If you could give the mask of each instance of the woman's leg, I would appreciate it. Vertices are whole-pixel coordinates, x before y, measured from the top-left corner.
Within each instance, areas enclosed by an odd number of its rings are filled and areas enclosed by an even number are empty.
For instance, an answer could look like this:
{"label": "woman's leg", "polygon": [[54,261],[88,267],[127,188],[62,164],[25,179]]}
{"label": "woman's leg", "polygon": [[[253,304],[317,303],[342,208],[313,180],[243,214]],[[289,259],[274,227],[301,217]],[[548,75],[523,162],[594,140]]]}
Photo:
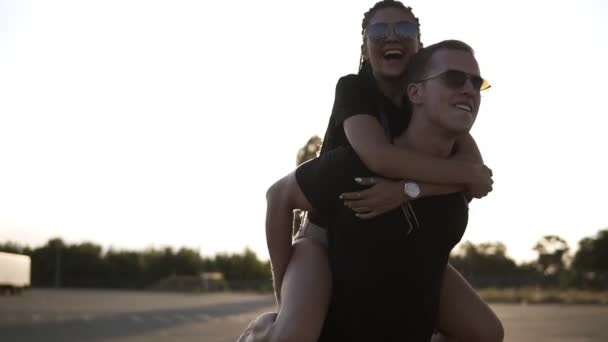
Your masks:
{"label": "woman's leg", "polygon": [[331,288],[331,273],[326,249],[321,243],[308,238],[300,238],[294,243],[292,255],[284,277],[281,289],[281,301],[278,314],[275,319],[275,313],[266,313],[256,319],[239,339],[238,342],[258,342],[267,341],[272,342],[277,341],[316,342],[320,335],[329,305]]}
{"label": "woman's leg", "polygon": [[504,337],[504,330],[500,321],[493,311],[483,300],[466,280],[449,263],[444,274],[440,297],[438,317],[438,330],[453,339],[445,337],[435,339],[432,341],[489,342],[502,342]]}

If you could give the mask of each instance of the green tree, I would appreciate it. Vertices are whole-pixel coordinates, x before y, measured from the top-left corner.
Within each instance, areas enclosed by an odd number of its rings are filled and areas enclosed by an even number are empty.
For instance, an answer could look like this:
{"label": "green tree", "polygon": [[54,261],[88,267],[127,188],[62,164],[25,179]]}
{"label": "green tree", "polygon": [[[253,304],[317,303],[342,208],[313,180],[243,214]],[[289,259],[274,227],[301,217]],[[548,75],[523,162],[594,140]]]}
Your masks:
{"label": "green tree", "polygon": [[534,245],[533,250],[535,250],[538,254],[537,264],[540,271],[547,275],[557,274],[565,269],[565,259],[569,250],[569,247],[566,241],[560,237],[555,235],[546,235]]}
{"label": "green tree", "polygon": [[580,240],[578,249],[573,260],[572,267],[578,270],[585,271],[595,271],[608,272],[608,228],[600,231],[593,237],[588,237]]}
{"label": "green tree", "polygon": [[175,254],[172,248],[166,246],[163,250],[147,249],[142,256],[143,274],[144,284],[151,284],[155,283],[161,279],[174,275],[177,275],[177,271],[175,263]]}
{"label": "green tree", "polygon": [[106,286],[113,288],[142,288],[148,285],[145,281],[144,274],[144,263],[142,253],[130,251],[119,251],[109,250],[105,255],[104,259],[106,266],[105,268],[106,272],[105,282]]}
{"label": "green tree", "polygon": [[459,265],[466,274],[489,275],[499,275],[511,272],[516,268],[516,263],[507,256],[507,248],[502,242],[487,242],[476,245],[468,241],[462,244],[459,249],[451,259],[451,261]]}
{"label": "green tree", "polygon": [[0,252],[12,253],[19,254],[25,254],[30,255],[31,251],[28,247],[22,246],[16,243],[9,241],[8,242],[2,243],[0,245]]}
{"label": "green tree", "polygon": [[317,157],[320,151],[322,143],[322,139],[315,135],[310,138],[305,145],[298,150],[296,160],[296,166],[297,166],[309,160]]}
{"label": "green tree", "polygon": [[587,237],[579,241],[579,247],[573,258],[572,267],[573,271],[581,278],[584,285],[596,288],[608,288],[608,228],[600,231],[593,237]]}
{"label": "green tree", "polygon": [[51,286],[60,287],[62,278],[62,255],[65,244],[61,238],[54,238],[49,240],[46,244],[41,247],[33,249],[30,255],[31,257],[31,278],[33,286]]}
{"label": "green tree", "polygon": [[[318,156],[320,152],[322,144],[322,139],[315,135],[310,138],[305,145],[298,150],[296,158],[296,167],[303,163]],[[294,210],[294,216],[292,230],[293,234],[295,234],[299,228],[303,219],[304,219],[305,212],[300,210]]]}
{"label": "green tree", "polygon": [[271,275],[269,262],[263,262],[258,259],[256,254],[251,250],[247,248],[242,254],[217,254],[214,259],[207,263],[208,271],[214,271],[223,273],[225,278],[229,282],[231,289],[258,288],[270,286]]}
{"label": "green tree", "polygon": [[60,261],[61,279],[62,286],[73,287],[95,287],[104,285],[106,272],[102,252],[102,247],[93,243],[87,242],[78,244],[66,245],[61,251]]}
{"label": "green tree", "polygon": [[507,286],[512,282],[512,278],[517,272],[517,265],[512,259],[507,256],[507,250],[505,245],[500,242],[487,242],[476,245],[468,241],[462,243],[456,252],[450,258],[450,263],[472,282],[476,285],[484,287],[491,286]]}
{"label": "green tree", "polygon": [[202,263],[202,259],[200,255],[197,251],[190,249],[186,248],[182,248],[175,254],[174,261],[176,266],[175,269],[177,275],[197,275],[201,273],[203,264]]}

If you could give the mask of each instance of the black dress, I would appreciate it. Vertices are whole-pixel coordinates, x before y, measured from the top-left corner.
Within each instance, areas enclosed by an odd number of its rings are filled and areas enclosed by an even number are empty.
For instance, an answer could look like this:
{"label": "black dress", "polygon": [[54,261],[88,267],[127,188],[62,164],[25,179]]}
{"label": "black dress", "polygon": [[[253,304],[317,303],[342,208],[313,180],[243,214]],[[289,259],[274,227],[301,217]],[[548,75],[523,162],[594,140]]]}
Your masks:
{"label": "black dress", "polygon": [[349,75],[339,80],[336,92],[336,100],[320,157],[303,164],[296,170],[296,177],[303,192],[317,212],[310,220],[328,229],[330,259],[333,281],[331,304],[320,341],[429,341],[435,326],[441,282],[450,251],[463,235],[468,219],[468,203],[461,193],[419,199],[376,218],[365,220],[358,219],[350,209],[346,208],[338,197],[339,193],[360,190],[361,186],[354,182],[354,177],[373,176],[348,144],[341,123],[350,116],[363,113],[378,115],[379,107],[383,110],[391,129],[390,134],[394,137],[403,131],[409,121],[409,112],[397,108],[376,92],[371,78],[364,75]]}

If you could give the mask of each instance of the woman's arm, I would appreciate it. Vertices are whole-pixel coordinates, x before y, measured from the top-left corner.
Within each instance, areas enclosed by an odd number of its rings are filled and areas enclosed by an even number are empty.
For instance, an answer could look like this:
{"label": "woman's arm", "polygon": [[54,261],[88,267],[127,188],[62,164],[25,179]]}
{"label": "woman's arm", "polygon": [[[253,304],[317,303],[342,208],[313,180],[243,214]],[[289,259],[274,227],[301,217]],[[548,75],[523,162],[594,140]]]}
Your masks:
{"label": "woman's arm", "polygon": [[369,169],[374,173],[388,178],[411,179],[424,183],[439,184],[463,184],[470,188],[490,188],[491,177],[482,163],[474,163],[457,160],[449,160],[429,157],[392,145],[388,140],[382,127],[373,115],[359,114],[347,118],[343,123],[346,136],[350,144]]}
{"label": "woman's arm", "polygon": [[[405,180],[392,180],[379,177],[363,177],[356,180],[360,185],[371,186],[364,190],[353,192],[342,193],[339,198],[344,201],[344,205],[354,211],[357,217],[364,219],[372,218],[385,213],[398,207],[409,200],[404,191]],[[448,194],[467,191],[463,185],[439,185],[423,183],[418,183],[421,189],[420,198]]]}
{"label": "woman's arm", "polygon": [[[358,178],[357,183],[371,187],[361,191],[344,193],[339,196],[344,201],[344,205],[350,208],[361,218],[372,218],[394,209],[409,199],[403,193],[404,180],[391,180],[378,177],[368,177],[366,178]],[[458,192],[464,192],[469,191],[472,197],[477,198],[481,198],[487,195],[492,189],[492,180],[490,179],[489,187],[485,186],[481,187],[475,186],[468,187],[463,184],[442,184],[418,183],[421,190],[420,197],[425,197],[448,194]],[[457,160],[473,163],[482,164],[483,160],[481,154],[475,141],[469,133],[458,138],[456,143],[457,147],[456,153],[450,159]],[[402,154],[405,150],[402,146],[398,148]]]}

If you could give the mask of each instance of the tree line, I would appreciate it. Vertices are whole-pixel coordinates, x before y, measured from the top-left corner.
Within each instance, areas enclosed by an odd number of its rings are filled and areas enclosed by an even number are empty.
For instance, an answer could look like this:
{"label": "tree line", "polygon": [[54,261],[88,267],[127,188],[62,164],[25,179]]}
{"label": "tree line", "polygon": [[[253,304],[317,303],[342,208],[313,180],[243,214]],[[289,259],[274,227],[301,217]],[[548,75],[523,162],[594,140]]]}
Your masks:
{"label": "tree line", "polygon": [[264,289],[271,286],[270,263],[266,261],[259,260],[255,253],[247,248],[241,253],[221,253],[211,257],[202,257],[198,251],[187,248],[174,249],[169,247],[157,249],[150,248],[143,251],[121,250],[110,249],[106,251],[99,245],[89,242],[69,244],[58,238],[53,238],[41,247],[33,248],[10,242],[0,244],[0,251],[29,255],[31,259],[31,278],[32,286],[43,287],[65,287],[142,289],[154,287],[162,281],[174,277],[201,277],[206,273],[221,273],[222,277],[216,281],[223,282],[221,289]]}
{"label": "tree line", "polygon": [[518,264],[507,255],[507,247],[501,242],[475,244],[468,242],[463,242],[450,258],[450,263],[477,287],[519,287],[532,286],[550,288],[567,288],[608,289],[608,229],[604,229],[597,232],[596,236],[586,237],[579,241],[578,249],[574,254],[570,254],[570,248],[565,240],[555,235],[548,235],[541,238],[532,248],[537,254],[536,260]]}
{"label": "tree line", "polygon": [[[68,244],[56,237],[40,247],[34,248],[9,242],[0,244],[0,251],[30,255],[32,262],[31,278],[33,287],[80,287],[138,289],[151,288],[163,281],[175,277],[200,277],[206,273],[222,273],[222,285],[218,289],[240,290],[244,289],[271,290],[270,261],[260,260],[252,250],[246,249],[240,253],[221,253],[211,257],[202,257],[198,251],[186,248],[174,249],[169,247],[136,251],[110,249],[106,251],[100,246],[90,242]],[[573,256],[566,241],[555,235],[544,236],[533,247],[538,256],[534,261],[518,264],[508,256],[506,246],[499,242],[478,243],[463,242],[450,258],[450,263],[478,288],[491,287],[519,287],[530,286],[572,288],[608,289],[608,228],[600,231],[594,236],[583,238]]]}

